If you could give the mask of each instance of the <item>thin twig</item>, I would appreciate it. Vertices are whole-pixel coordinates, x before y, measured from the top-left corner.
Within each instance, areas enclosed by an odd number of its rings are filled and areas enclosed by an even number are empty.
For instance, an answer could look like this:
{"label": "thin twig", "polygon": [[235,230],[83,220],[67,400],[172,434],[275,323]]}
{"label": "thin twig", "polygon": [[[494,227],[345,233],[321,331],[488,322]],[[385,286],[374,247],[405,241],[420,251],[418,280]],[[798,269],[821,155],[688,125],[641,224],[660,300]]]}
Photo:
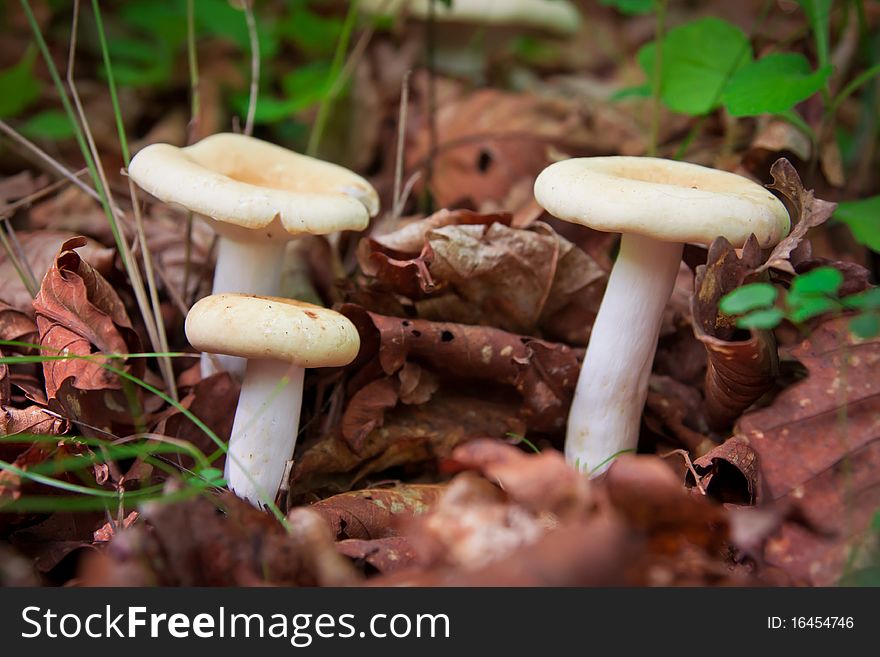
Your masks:
{"label": "thin twig", "polygon": [[[77,45],[77,40],[79,9],[80,0],[74,0],[67,74],[68,88],[79,118],[80,124],[89,149],[100,184],[105,193],[106,203],[111,210],[110,215],[114,217],[119,210],[114,198],[108,193],[110,188],[106,175],[75,81],[75,56]],[[132,287],[149,338],[154,351],[162,351],[162,342],[158,334],[158,325],[149,303],[140,270],[132,255],[126,239],[117,239],[121,257],[132,283]],[[172,396],[177,393],[170,361],[160,359],[159,363],[167,387]]]}
{"label": "thin twig", "polygon": [[647,152],[647,156],[655,156],[658,148],[660,119],[662,84],[663,43],[666,21],[666,8],[667,0],[659,0],[656,4],[656,28],[654,56],[654,67],[652,77],[652,107],[650,133],[650,139]]}
{"label": "thin twig", "polygon": [[696,485],[703,496],[708,495],[694,467],[689,454],[685,449],[676,449],[660,455],[661,458],[667,458],[674,455],[679,455],[683,457],[686,466],[693,477]]}
{"label": "thin twig", "polygon": [[393,203],[392,207],[396,208],[399,204],[403,174],[405,141],[409,92],[409,83],[411,70],[407,70],[403,78],[401,92],[399,111],[396,156],[393,195]]}
{"label": "thin twig", "polygon": [[243,4],[249,39],[251,63],[251,72],[250,91],[247,115],[244,130],[244,134],[249,136],[253,134],[254,121],[258,95],[260,75],[260,63],[259,40],[256,23],[253,11],[253,0],[244,0]]}
{"label": "thin twig", "polygon": [[198,134],[198,129],[200,113],[200,101],[199,78],[198,60],[195,31],[195,21],[194,0],[187,0],[187,43],[188,65],[190,81],[190,87],[191,115],[188,128],[188,142],[193,143],[193,137]]}
{"label": "thin twig", "polygon": [[[429,142],[426,169],[426,189],[431,189],[433,178],[434,161],[438,147],[438,129],[436,111],[436,76],[435,9],[434,2],[429,2],[426,41],[426,54],[428,74],[427,102],[428,110],[428,130]],[[425,209],[429,212],[433,208],[429,207]]]}
{"label": "thin twig", "polygon": [[102,202],[100,195],[93,188],[78,178],[79,174],[75,174],[49,155],[35,144],[19,133],[3,120],[0,120],[0,132],[4,133],[7,137],[38,157],[41,160],[52,170],[59,174],[67,181],[75,185],[82,191],[99,203]]}
{"label": "thin twig", "polygon": [[[195,30],[195,21],[194,0],[187,0],[187,45],[190,85],[191,107],[191,115],[188,130],[188,143],[193,143],[195,136],[199,134],[200,106],[199,74]],[[188,298],[189,279],[191,269],[193,212],[188,212],[186,217],[184,274],[183,275],[181,295],[182,300]]]}
{"label": "thin twig", "polygon": [[[152,256],[146,237],[136,189],[133,181],[129,177],[129,189],[138,240],[148,286],[150,299],[159,345],[158,351],[163,352],[170,351],[164,324],[153,267]],[[172,363],[170,358],[166,356],[158,357],[158,362],[170,394],[173,399],[179,400],[178,392]]]}
{"label": "thin twig", "polygon": [[4,218],[0,230],[0,240],[9,260],[13,266],[21,281],[32,298],[36,296],[38,289],[37,283],[32,271],[27,263],[26,259],[21,259],[7,236],[7,230],[11,228],[11,225],[7,218]]}
{"label": "thin twig", "polygon": [[416,170],[410,177],[405,184],[400,198],[397,204],[392,209],[391,220],[398,220],[402,214],[403,209],[411,194],[413,188],[417,181],[422,177],[422,170]]}
{"label": "thin twig", "polygon": [[[10,216],[20,208],[26,207],[56,191],[63,186],[70,184],[70,181],[65,179],[59,179],[26,196],[21,198],[14,202],[3,206],[2,212]],[[73,175],[78,177],[87,173],[87,169],[81,169]]]}
{"label": "thin twig", "polygon": [[361,36],[358,43],[346,62],[343,58],[347,50],[357,14],[358,1],[354,0],[349,7],[334,54],[329,74],[334,83],[323,97],[319,106],[316,117],[309,136],[306,153],[313,157],[317,155],[332,105],[354,67],[354,64],[365,49],[372,35],[374,29],[371,25]]}

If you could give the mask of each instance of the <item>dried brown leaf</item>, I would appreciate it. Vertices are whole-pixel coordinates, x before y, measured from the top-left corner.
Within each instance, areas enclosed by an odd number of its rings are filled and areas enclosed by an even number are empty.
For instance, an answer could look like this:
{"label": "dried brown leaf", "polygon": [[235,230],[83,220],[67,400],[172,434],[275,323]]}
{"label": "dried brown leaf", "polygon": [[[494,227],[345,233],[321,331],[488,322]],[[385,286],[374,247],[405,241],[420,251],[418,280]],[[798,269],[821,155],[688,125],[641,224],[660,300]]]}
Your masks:
{"label": "dried brown leaf", "polygon": [[707,418],[712,428],[723,429],[770,389],[778,371],[778,362],[775,340],[771,332],[752,330],[747,340],[736,340],[733,319],[721,313],[718,307],[721,298],[742,284],[752,272],[760,269],[761,253],[753,236],[746,244],[740,258],[726,239],[719,237],[710,247],[707,263],[697,268],[692,306],[694,334],[706,347],[708,360],[705,383]]}
{"label": "dried brown leaf", "polygon": [[781,533],[770,542],[765,555],[769,563],[787,572],[794,580],[819,585],[834,584],[842,574],[850,547],[864,530],[880,502],[880,425],[880,384],[876,372],[880,359],[880,339],[857,341],[848,331],[846,317],[822,324],[790,352],[809,370],[809,377],[781,392],[770,406],[747,414],[737,423],[736,434],[757,452],[762,476],[759,502],[790,501],[799,505],[810,523],[837,534],[833,539],[817,535],[801,527],[786,524]]}
{"label": "dried brown leaf", "polygon": [[517,335],[494,328],[415,319],[411,320],[369,313],[357,306],[348,303],[340,310],[355,323],[361,335],[362,349],[357,362],[363,364],[376,358],[386,376],[396,374],[410,358],[437,372],[455,377],[490,381],[512,386],[521,394],[524,403],[520,415],[533,429],[545,431],[558,430],[564,425],[579,366],[574,351],[567,346]]}
{"label": "dried brown leaf", "polygon": [[[39,231],[18,231],[16,234],[29,265],[39,283],[52,265],[60,247],[66,242],[76,237],[76,234],[64,231],[41,230]],[[0,250],[0,300],[5,302],[4,306],[12,308],[29,316],[33,315],[32,298],[4,250]],[[112,268],[115,255],[114,251],[105,247],[99,243],[89,239],[84,241],[78,248],[80,257],[103,275],[108,274]]]}
{"label": "dried brown leaf", "polygon": [[813,191],[805,189],[796,170],[787,159],[781,158],[772,165],[771,171],[774,181],[768,188],[778,191],[788,201],[787,206],[792,219],[792,229],[789,235],[773,248],[769,256],[764,263],[754,269],[755,274],[775,266],[791,272],[791,266],[788,262],[790,256],[805,238],[809,230],[824,223],[830,217],[837,205],[814,197]]}
{"label": "dried brown leaf", "polygon": [[[85,244],[85,238],[75,238],[64,243],[53,265],[47,273],[34,304],[41,344],[48,355],[92,356],[96,354],[123,354],[140,351],[140,341],[114,288],[94,269],[84,261],[74,249]],[[107,427],[113,422],[132,423],[131,401],[123,392],[123,385],[119,377],[101,366],[105,358],[45,360],[43,367],[49,401],[62,409],[67,417],[101,427]],[[143,360],[139,359],[130,364],[115,363],[138,377],[144,370]]]}
{"label": "dried brown leaf", "polygon": [[273,517],[228,494],[216,499],[201,497],[172,505],[166,504],[146,505],[142,511],[142,520],[126,530],[117,532],[104,550],[86,561],[81,572],[82,583],[91,586],[127,585],[198,586],[251,586],[265,584],[300,586],[326,585],[331,586],[349,585],[357,581],[357,575],[347,560],[334,550],[331,533],[323,519],[307,508],[295,509],[287,516],[292,530],[288,533]]}
{"label": "dried brown leaf", "polygon": [[436,501],[444,487],[440,485],[399,484],[391,488],[379,488],[365,489],[344,493],[330,497],[313,504],[310,508],[322,516],[331,528],[337,540],[352,539],[360,539],[369,540],[397,536],[401,522],[408,520],[427,512]]}

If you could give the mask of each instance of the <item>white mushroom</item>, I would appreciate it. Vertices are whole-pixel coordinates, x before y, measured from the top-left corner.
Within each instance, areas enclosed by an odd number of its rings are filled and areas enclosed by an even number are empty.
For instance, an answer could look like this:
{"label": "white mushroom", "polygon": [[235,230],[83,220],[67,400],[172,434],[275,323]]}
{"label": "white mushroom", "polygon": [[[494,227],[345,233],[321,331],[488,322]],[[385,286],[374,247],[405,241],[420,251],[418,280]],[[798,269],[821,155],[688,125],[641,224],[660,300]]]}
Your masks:
{"label": "white mushroom", "polygon": [[[212,293],[237,292],[273,296],[279,293],[283,257],[287,241],[302,233],[327,234],[344,230],[363,230],[379,209],[378,194],[366,180],[343,167],[302,155],[254,138],[237,134],[223,133],[208,137],[190,147],[180,148],[166,144],[152,144],[138,152],[129,165],[129,175],[141,188],[163,201],[181,206],[201,216],[220,236]],[[245,364],[237,359],[219,358],[222,368],[240,376]],[[202,358],[202,375],[207,376],[214,372],[210,359]]]}
{"label": "white mushroom", "polygon": [[569,36],[577,32],[582,21],[576,6],[567,0],[454,0],[450,5],[434,0],[360,0],[359,10],[370,15],[401,16],[425,22],[433,12],[437,33],[436,64],[442,72],[470,77],[480,77],[485,73],[486,57],[479,47],[480,38],[485,37],[490,50],[494,41],[504,41],[506,37],[522,34],[524,29],[561,36]]}
{"label": "white mushroom", "polygon": [[603,231],[622,233],[620,248],[593,328],[569,416],[565,449],[567,461],[594,475],[604,471],[618,453],[635,449],[663,312],[673,288],[685,242],[707,244],[720,235],[740,247],[753,233],[762,247],[774,246],[789,232],[790,220],[784,205],[765,188],[741,176],[688,163],[645,157],[597,157],[565,160],[547,167],[534,183],[538,203],[557,218]]}
{"label": "white mushroom", "polygon": [[295,300],[227,293],[204,297],[193,306],[186,319],[186,336],[194,347],[202,351],[236,356],[247,360],[247,366],[235,415],[226,464],[225,474],[230,490],[258,507],[276,497],[287,462],[293,457],[298,430],[303,388],[304,368],[344,366],[357,356],[360,344],[358,331],[346,317],[334,311]]}

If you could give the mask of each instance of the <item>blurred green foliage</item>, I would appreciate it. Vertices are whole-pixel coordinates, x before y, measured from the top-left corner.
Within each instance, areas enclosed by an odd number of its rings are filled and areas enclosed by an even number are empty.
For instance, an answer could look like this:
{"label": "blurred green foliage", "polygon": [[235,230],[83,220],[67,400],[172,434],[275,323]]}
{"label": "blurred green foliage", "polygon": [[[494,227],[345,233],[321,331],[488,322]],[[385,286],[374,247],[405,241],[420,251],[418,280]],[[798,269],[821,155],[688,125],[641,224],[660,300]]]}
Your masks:
{"label": "blurred green foliage", "polygon": [[769,283],[760,282],[744,285],[725,295],[720,301],[719,308],[725,314],[737,316],[736,324],[739,328],[768,330],[777,327],[785,318],[798,326],[811,319],[827,313],[835,315],[848,311],[855,311],[850,321],[850,329],[857,337],[868,338],[880,334],[880,288],[872,288],[860,293],[839,297],[839,291],[843,283],[843,275],[837,268],[822,266],[795,277],[789,289],[781,295],[779,289]]}

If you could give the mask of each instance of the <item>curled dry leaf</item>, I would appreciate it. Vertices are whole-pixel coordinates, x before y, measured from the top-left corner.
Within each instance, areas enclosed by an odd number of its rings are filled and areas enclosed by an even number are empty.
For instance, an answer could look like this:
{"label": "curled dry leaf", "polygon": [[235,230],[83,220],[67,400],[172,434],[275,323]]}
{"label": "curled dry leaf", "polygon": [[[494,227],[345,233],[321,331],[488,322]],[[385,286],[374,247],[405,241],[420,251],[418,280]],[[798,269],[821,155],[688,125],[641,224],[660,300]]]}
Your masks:
{"label": "curled dry leaf", "polygon": [[759,471],[757,455],[748,442],[739,437],[732,437],[694,461],[694,469],[700,478],[699,483],[708,494],[723,502],[744,505],[749,505],[755,503],[759,482]]}
{"label": "curled dry leaf", "polygon": [[122,519],[121,527],[116,523],[107,522],[100,528],[95,531],[93,538],[94,543],[104,543],[109,542],[119,529],[128,529],[136,521],[139,516],[139,512],[133,511]]}
{"label": "curled dry leaf", "polygon": [[[606,273],[591,257],[557,234],[546,224],[534,224],[533,230],[522,230],[494,223],[488,226],[449,226],[431,231],[426,237],[434,255],[430,269],[435,278],[446,281],[467,305],[478,310],[480,322],[514,332],[533,333],[545,318],[555,313],[586,292],[590,286],[604,287]],[[467,321],[467,315],[460,317],[444,315],[443,319],[451,321]],[[431,319],[441,319],[421,311],[420,316]]]}
{"label": "curled dry leaf", "polygon": [[719,237],[710,246],[706,265],[697,267],[694,294],[691,301],[694,335],[705,345],[708,357],[705,385],[707,419],[711,428],[723,429],[770,389],[778,371],[778,360],[775,340],[771,332],[752,330],[747,340],[737,340],[732,319],[719,311],[718,305],[721,298],[744,283],[747,276],[761,265],[762,255],[754,237],[747,242],[740,258],[727,239]]}
{"label": "curled dry leaf", "polygon": [[359,259],[364,272],[380,281],[394,292],[412,299],[420,318],[492,326],[513,332],[536,334],[540,329],[552,331],[560,325],[577,324],[578,342],[584,341],[598,307],[607,277],[605,270],[589,255],[558,234],[546,223],[533,223],[529,229],[510,228],[510,215],[482,215],[458,211],[437,214],[377,239],[361,241]]}
{"label": "curled dry leaf", "polygon": [[[519,416],[537,431],[555,431],[564,425],[579,367],[574,351],[567,346],[517,335],[494,328],[415,319],[411,320],[372,313],[352,304],[347,304],[340,309],[359,329],[362,347],[357,364],[377,362],[381,374],[391,378],[411,359],[439,373],[455,377],[490,381],[512,386],[520,393],[524,402]],[[392,397],[391,390],[397,383],[382,384],[383,391],[371,408],[389,403]],[[353,432],[358,423],[343,419],[344,425],[349,427],[346,437],[355,447],[363,437]],[[345,415],[361,414],[361,407],[350,405]]]}
{"label": "curled dry leaf", "polygon": [[[40,231],[19,231],[16,234],[38,285],[52,265],[61,245],[78,235],[65,231],[42,230]],[[33,315],[32,298],[4,250],[0,250],[0,299],[4,302],[3,307],[16,310],[29,316]],[[85,238],[78,252],[80,257],[92,267],[103,275],[107,275],[113,267],[115,252],[93,240]],[[4,331],[0,324],[0,331]]]}
{"label": "curled dry leaf", "polygon": [[480,437],[504,437],[508,432],[521,433],[526,429],[516,415],[517,401],[513,399],[499,400],[482,397],[474,391],[450,391],[440,390],[428,402],[417,405],[400,404],[385,414],[383,426],[372,431],[366,436],[359,451],[354,451],[348,441],[338,432],[309,437],[298,450],[291,473],[290,494],[292,500],[347,491],[370,475],[393,467],[419,463],[431,464],[448,457],[454,447],[468,440]]}
{"label": "curled dry leaf", "polygon": [[791,273],[793,269],[788,261],[790,256],[805,238],[809,230],[826,222],[836,208],[837,204],[815,198],[813,191],[805,189],[796,170],[787,159],[781,158],[770,168],[774,181],[768,188],[778,191],[784,198],[791,217],[793,226],[790,234],[775,246],[764,263],[754,269],[754,274],[773,267],[780,268]]}
{"label": "curled dry leaf", "polygon": [[401,253],[413,254],[419,252],[425,244],[427,235],[430,231],[451,225],[489,225],[495,223],[510,225],[512,216],[506,213],[491,214],[479,213],[464,209],[442,209],[425,218],[405,222],[393,231],[379,235],[373,234],[372,239],[378,244],[387,249]]}
{"label": "curled dry leaf", "polygon": [[845,317],[821,325],[790,352],[809,370],[809,377],[781,392],[769,407],[746,414],[736,425],[736,435],[747,442],[757,454],[762,476],[759,501],[789,501],[800,506],[806,517],[813,525],[835,533],[833,538],[816,534],[797,524],[787,523],[768,545],[765,554],[768,563],[785,571],[794,581],[822,585],[835,584],[844,572],[849,552],[865,530],[880,501],[880,424],[880,380],[876,375],[880,359],[880,339],[857,341],[848,331]]}
{"label": "curled dry leaf", "polygon": [[357,490],[333,496],[313,504],[310,508],[324,518],[334,533],[336,540],[353,539],[376,539],[397,536],[401,522],[427,512],[445,487],[438,485],[400,484],[390,488],[378,488]]}
{"label": "curled dry leaf", "polygon": [[[100,427],[107,427],[112,423],[132,424],[132,399],[125,395],[120,377],[101,366],[105,364],[121,368],[136,376],[141,376],[144,371],[143,358],[126,365],[121,360],[101,358],[95,354],[124,354],[141,351],[139,339],[115,290],[99,273],[82,259],[75,249],[85,244],[84,237],[65,241],[44,280],[34,303],[40,342],[47,356],[58,354],[74,357],[44,361],[43,367],[49,404],[62,410],[66,417]],[[137,396],[139,388],[129,385],[131,394]],[[88,360],[75,356],[90,356]]]}
{"label": "curled dry leaf", "polygon": [[271,516],[260,511],[230,494],[218,498],[199,497],[176,504],[150,504],[143,508],[141,522],[116,534],[105,549],[86,560],[80,573],[83,583],[90,586],[134,585],[151,586],[250,586],[264,584],[312,586],[317,585],[336,586],[349,585],[357,581],[357,574],[346,559],[335,551],[330,531],[321,517],[308,509],[295,509],[287,516],[291,529],[290,534]]}
{"label": "curled dry leaf", "polygon": [[374,239],[363,239],[358,248],[359,262],[364,273],[381,281],[387,285],[395,292],[411,299],[417,299],[436,291],[438,286],[428,268],[435,258],[430,246],[425,244],[420,253],[414,257],[408,257],[407,254],[384,247]]}

